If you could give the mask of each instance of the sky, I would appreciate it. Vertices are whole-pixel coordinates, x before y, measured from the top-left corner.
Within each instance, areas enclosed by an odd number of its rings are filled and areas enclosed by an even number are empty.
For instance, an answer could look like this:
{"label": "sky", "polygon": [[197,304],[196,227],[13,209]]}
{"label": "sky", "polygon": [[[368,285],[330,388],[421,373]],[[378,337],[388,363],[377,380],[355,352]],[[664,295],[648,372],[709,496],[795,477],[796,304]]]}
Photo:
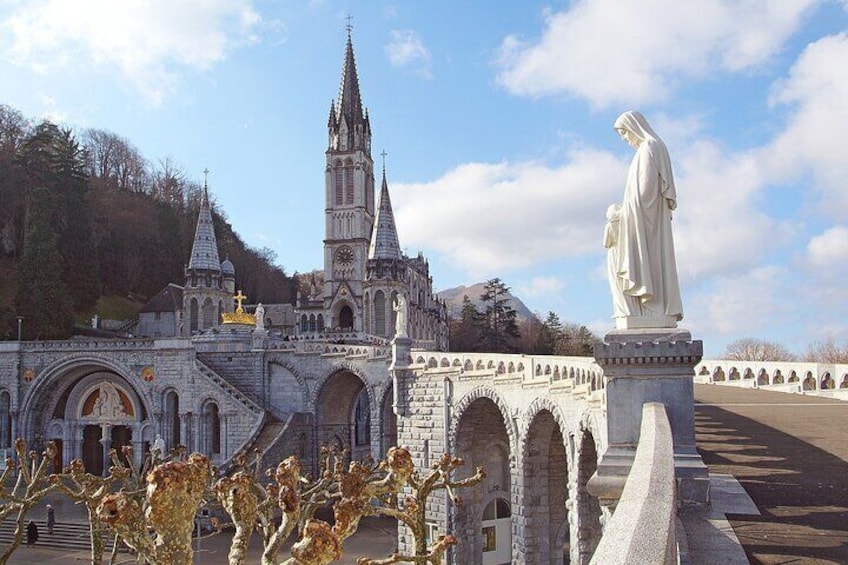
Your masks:
{"label": "sky", "polygon": [[273,249],[287,273],[322,268],[326,123],[331,100],[338,96],[346,34],[350,22],[363,101],[371,116],[375,163],[383,150],[401,245],[410,256],[421,251],[428,257],[436,291],[500,276],[534,312],[557,312],[563,320],[586,325],[601,335],[613,327],[602,240],[607,206],[621,200],[632,151],[611,129],[616,117],[626,110],[639,109],[669,146],[679,199],[673,226],[684,309],[683,326],[704,343],[706,357],[720,357],[728,343],[745,336],[773,340],[800,354],[814,340],[848,340],[848,65],[848,0],[783,0],[579,0],[571,2],[338,1],[0,0],[0,100],[31,117],[45,117],[71,127],[108,129],[128,139],[153,163],[171,157],[199,182],[208,166],[210,193],[248,245]]}

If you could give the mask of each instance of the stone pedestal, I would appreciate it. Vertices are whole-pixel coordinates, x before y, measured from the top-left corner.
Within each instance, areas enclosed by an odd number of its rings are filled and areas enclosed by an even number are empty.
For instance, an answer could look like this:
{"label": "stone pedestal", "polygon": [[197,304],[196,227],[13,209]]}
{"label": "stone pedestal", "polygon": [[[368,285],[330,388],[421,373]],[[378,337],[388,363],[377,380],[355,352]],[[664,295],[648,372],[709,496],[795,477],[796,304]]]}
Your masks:
{"label": "stone pedestal", "polygon": [[606,335],[603,342],[595,345],[594,354],[596,360],[603,367],[606,378],[608,448],[600,459],[597,472],[590,481],[590,491],[606,504],[613,506],[621,494],[634,458],[639,439],[643,403],[658,402],[665,405],[672,432],[678,500],[683,503],[707,503],[709,498],[709,478],[708,471],[695,447],[693,381],[695,365],[700,362],[703,352],[702,341],[692,339],[688,330],[675,328],[671,329],[642,329],[614,330]]}
{"label": "stone pedestal", "polygon": [[398,336],[391,340],[392,352],[392,360],[389,370],[393,378],[393,410],[396,416],[401,417],[406,416],[405,404],[400,400],[403,398],[399,379],[406,370],[407,372],[412,362],[412,357],[411,353],[412,343],[412,338]]}

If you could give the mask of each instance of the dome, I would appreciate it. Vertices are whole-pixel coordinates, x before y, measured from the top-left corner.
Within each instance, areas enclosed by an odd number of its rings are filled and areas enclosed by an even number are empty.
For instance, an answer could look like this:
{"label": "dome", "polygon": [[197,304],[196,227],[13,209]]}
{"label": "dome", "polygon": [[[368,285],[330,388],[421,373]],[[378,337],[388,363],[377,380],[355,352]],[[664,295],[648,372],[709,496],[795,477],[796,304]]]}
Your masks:
{"label": "dome", "polygon": [[224,276],[235,276],[235,271],[233,263],[227,257],[221,264],[221,271]]}

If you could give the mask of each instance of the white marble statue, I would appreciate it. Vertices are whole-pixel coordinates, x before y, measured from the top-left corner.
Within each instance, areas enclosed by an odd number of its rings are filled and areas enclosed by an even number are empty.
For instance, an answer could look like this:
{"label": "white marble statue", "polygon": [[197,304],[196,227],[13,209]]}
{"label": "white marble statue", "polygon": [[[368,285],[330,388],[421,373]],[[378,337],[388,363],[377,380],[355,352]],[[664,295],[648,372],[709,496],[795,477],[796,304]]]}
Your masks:
{"label": "white marble statue", "polygon": [[156,437],[150,449],[151,453],[155,458],[162,459],[165,453],[165,443],[163,439],[160,434],[156,434]]}
{"label": "white marble statue", "polygon": [[264,329],[264,319],[265,309],[261,302],[257,304],[254,314],[255,320],[255,325],[257,329]]}
{"label": "white marble statue", "polygon": [[408,337],[407,328],[408,310],[406,297],[403,293],[399,293],[396,298],[393,308],[396,313],[396,329],[395,333],[396,337],[400,337],[404,338]]}
{"label": "white marble statue", "polygon": [[610,284],[613,291],[614,317],[618,329],[645,328],[674,328],[683,315],[676,265],[671,223],[673,211],[676,207],[676,195],[669,153],[664,143],[639,112],[630,111],[624,113],[615,121],[614,130],[636,150],[627,177],[623,201],[617,214],[613,208],[613,218],[609,218],[604,242],[608,249]]}

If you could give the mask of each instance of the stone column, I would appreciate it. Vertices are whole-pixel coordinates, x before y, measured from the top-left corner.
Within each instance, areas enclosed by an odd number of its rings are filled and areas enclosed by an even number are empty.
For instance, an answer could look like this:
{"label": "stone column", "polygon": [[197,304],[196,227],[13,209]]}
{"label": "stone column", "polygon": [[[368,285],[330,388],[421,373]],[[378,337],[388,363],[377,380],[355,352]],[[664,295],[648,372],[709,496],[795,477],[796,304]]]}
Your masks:
{"label": "stone column", "polygon": [[103,476],[107,476],[111,465],[111,460],[109,456],[109,452],[111,449],[112,444],[111,435],[111,430],[112,426],[108,424],[101,424],[101,442],[103,449]]}
{"label": "stone column", "polygon": [[597,471],[589,482],[589,491],[601,500],[602,504],[614,507],[621,494],[634,458],[639,439],[643,403],[659,402],[665,405],[672,430],[678,500],[683,503],[708,503],[709,473],[695,447],[693,378],[695,365],[702,359],[703,345],[700,340],[693,340],[688,329],[650,329],[614,330],[606,335],[603,342],[595,345],[594,354],[596,360],[603,367],[606,379],[607,419],[607,448],[600,459]]}
{"label": "stone column", "polygon": [[220,461],[222,462],[228,459],[230,445],[229,444],[230,440],[229,435],[229,420],[230,418],[229,413],[223,415],[219,414],[221,438],[221,446]]}

